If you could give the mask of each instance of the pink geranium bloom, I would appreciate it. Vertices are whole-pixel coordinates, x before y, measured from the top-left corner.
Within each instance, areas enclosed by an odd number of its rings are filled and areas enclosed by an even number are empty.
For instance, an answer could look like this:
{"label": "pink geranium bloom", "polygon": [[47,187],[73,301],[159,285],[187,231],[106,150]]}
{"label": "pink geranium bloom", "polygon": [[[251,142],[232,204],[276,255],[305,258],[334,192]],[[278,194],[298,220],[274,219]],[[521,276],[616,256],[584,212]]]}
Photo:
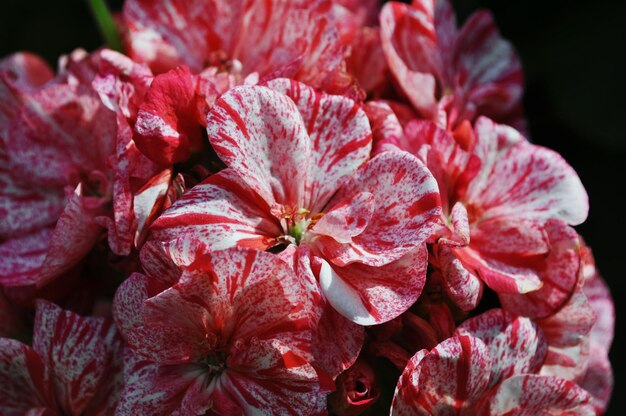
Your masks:
{"label": "pink geranium bloom", "polygon": [[[0,215],[3,219],[0,229],[0,284],[11,288],[11,294],[24,299],[79,263],[103,234],[104,230],[97,222],[97,218],[108,214],[106,206],[111,200],[111,158],[115,150],[116,131],[114,114],[104,107],[89,84],[93,75],[93,62],[82,52],[78,51],[66,59],[56,79],[45,64],[33,56],[17,54],[1,62],[0,99],[3,116],[0,140],[0,155],[3,161],[0,173]],[[90,141],[88,146],[83,142],[87,137]]]}
{"label": "pink geranium bloom", "polygon": [[430,351],[422,350],[411,359],[398,382],[392,408],[391,415],[437,415],[444,414],[467,415],[517,415],[541,413],[547,415],[592,415],[591,397],[581,388],[572,382],[561,378],[536,374],[545,358],[546,346],[545,340],[535,324],[529,318],[522,318],[494,309],[469,320],[459,327],[454,337],[448,339]]}
{"label": "pink geranium bloom", "polygon": [[82,317],[46,301],[38,301],[35,322],[32,348],[12,339],[0,338],[0,413],[7,416],[36,415],[110,415],[114,413],[122,384],[122,360],[121,349],[122,341],[113,323],[100,318]]}
{"label": "pink geranium bloom", "polygon": [[541,370],[541,374],[554,375],[574,381],[594,396],[593,404],[598,414],[604,413],[610,399],[613,385],[613,376],[608,354],[613,339],[615,319],[614,307],[609,290],[596,269],[590,249],[586,245],[583,249],[581,276],[574,292],[569,300],[556,314],[544,319],[536,320],[549,342],[548,356]]}
{"label": "pink geranium bloom", "polygon": [[319,87],[329,84],[340,68],[342,61],[342,46],[327,3],[318,1],[273,0],[268,1],[220,0],[170,0],[163,2],[148,0],[129,0],[124,3],[123,15],[126,33],[125,40],[129,56],[136,61],[147,63],[157,74],[184,64],[197,74],[210,65],[220,67],[228,61],[240,61],[244,75],[257,71],[262,77],[279,72],[306,83]]}
{"label": "pink geranium bloom", "polygon": [[500,37],[491,14],[486,11],[480,11],[471,16],[461,29],[457,29],[454,13],[449,0],[415,0],[411,5],[395,2],[385,4],[381,16],[382,45],[391,71],[401,90],[422,117],[438,122],[442,126],[454,131],[465,120],[472,121],[481,114],[500,122],[522,127],[521,110],[521,98],[523,89],[522,70],[519,60],[511,44]]}
{"label": "pink geranium bloom", "polygon": [[347,98],[320,93],[298,82],[280,79],[263,86],[234,88],[220,98],[209,113],[207,130],[210,142],[218,155],[228,167],[192,189],[159,218],[151,228],[151,239],[167,242],[188,234],[204,242],[212,249],[240,246],[264,250],[296,245],[296,258],[306,251],[311,253],[311,267],[325,297],[338,312],[355,323],[367,325],[383,322],[399,315],[415,302],[424,284],[426,261],[425,241],[430,237],[440,214],[439,198],[434,180],[423,164],[416,158],[404,152],[388,152],[368,161],[371,148],[371,134],[366,116],[357,104]]}
{"label": "pink geranium bloom", "polygon": [[480,300],[483,282],[499,294],[505,308],[525,316],[544,317],[558,310],[569,298],[577,282],[580,262],[580,245],[577,233],[566,224],[577,225],[585,220],[588,210],[587,195],[575,171],[555,152],[531,144],[514,129],[480,117],[471,135],[462,136],[474,139],[469,141],[456,140],[452,135],[428,121],[411,121],[401,134],[392,137],[398,147],[420,155],[438,181],[444,215],[438,240],[433,244],[431,261],[441,272],[443,284],[452,300],[464,310],[472,310]]}
{"label": "pink geranium bloom", "polygon": [[178,283],[164,291],[154,279],[137,273],[125,281],[116,294],[115,315],[130,346],[138,356],[130,361],[132,368],[118,410],[121,414],[168,415],[179,410],[182,414],[268,414],[272,413],[321,414],[325,408],[330,379],[311,365],[314,317],[321,311],[291,267],[272,254],[235,248],[207,253],[202,245],[195,245],[196,251],[190,251]]}

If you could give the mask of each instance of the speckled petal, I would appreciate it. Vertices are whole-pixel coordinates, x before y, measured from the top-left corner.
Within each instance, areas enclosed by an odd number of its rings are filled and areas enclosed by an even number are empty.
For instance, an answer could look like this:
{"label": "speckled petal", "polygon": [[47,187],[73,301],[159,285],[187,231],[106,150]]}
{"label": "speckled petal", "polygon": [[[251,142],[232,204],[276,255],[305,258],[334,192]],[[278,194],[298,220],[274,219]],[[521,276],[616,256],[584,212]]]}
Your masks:
{"label": "speckled petal", "polygon": [[361,325],[371,325],[378,324],[391,320],[406,311],[417,300],[421,293],[426,279],[427,253],[425,246],[419,246],[399,259],[383,266],[370,266],[359,263],[353,263],[342,267],[334,266],[322,260],[319,276],[319,282],[326,297],[332,306],[341,314],[350,320]]}
{"label": "speckled petal", "polygon": [[381,266],[398,259],[430,238],[441,214],[441,207],[437,184],[427,168],[415,157],[405,152],[386,152],[377,156],[360,169],[339,191],[329,204],[330,210],[344,199],[360,192],[369,192],[373,194],[376,206],[368,225],[363,232],[353,238],[350,244],[342,244],[326,241],[315,244],[322,252],[324,257],[334,264],[341,267],[351,263],[357,262],[372,266]]}
{"label": "speckled petal", "polygon": [[470,408],[472,402],[483,395],[488,386],[491,363],[489,356],[489,349],[480,339],[469,336],[462,336],[449,339],[441,343],[429,353],[419,352],[412,358],[403,373],[398,383],[392,406],[391,414],[400,416],[411,415],[430,415],[462,413]]}
{"label": "speckled petal", "polygon": [[496,124],[485,118],[480,118],[476,123],[477,144],[475,151],[482,161],[481,171],[469,186],[466,199],[468,204],[476,205],[482,211],[481,219],[500,217],[515,217],[534,220],[560,219],[571,225],[578,225],[586,219],[588,210],[588,199],[587,194],[576,173],[561,156],[551,150],[530,144],[512,128]]}
{"label": "speckled petal", "polygon": [[288,96],[295,102],[310,138],[311,153],[306,178],[304,207],[314,213],[320,212],[340,186],[345,182],[369,159],[372,139],[371,132],[366,115],[357,103],[343,96],[325,94],[298,82],[286,79],[276,79],[265,84],[270,88]]}
{"label": "speckled petal", "polygon": [[311,143],[303,120],[294,102],[284,95],[261,86],[233,88],[219,99],[212,108],[208,117],[207,133],[212,146],[224,163],[241,177],[246,184],[261,196],[266,203],[271,206],[276,203],[296,207],[303,207],[304,185],[311,152]]}
{"label": "speckled petal", "polygon": [[536,323],[527,318],[516,316],[500,309],[493,309],[465,321],[457,329],[455,336],[466,335],[480,338],[489,348],[489,354],[492,359],[491,374],[488,387],[492,387],[502,381],[514,375],[538,372],[545,358],[548,346],[547,341]]}
{"label": "speckled petal", "polygon": [[114,342],[117,333],[113,323],[102,318],[82,317],[69,311],[65,311],[53,304],[45,301],[38,301],[35,322],[33,347],[43,358],[53,385],[53,390],[61,409],[68,414],[81,414],[89,405],[100,389],[106,388],[115,376],[107,373],[112,358]]}
{"label": "speckled petal", "polygon": [[55,405],[51,393],[50,382],[44,367],[44,362],[38,353],[26,345],[12,339],[0,338],[0,384],[2,388],[0,392],[0,412],[7,416],[22,416],[30,409]]}
{"label": "speckled petal", "polygon": [[488,407],[483,410],[482,414],[488,414],[494,416],[518,416],[539,414],[543,416],[558,415],[564,415],[579,416],[586,415],[590,416],[595,415],[591,402],[591,396],[573,382],[554,377],[527,374],[512,377],[504,381],[494,390],[490,394]]}
{"label": "speckled petal", "polygon": [[186,193],[158,218],[151,226],[149,239],[166,242],[188,235],[205,243],[211,249],[221,249],[236,246],[255,248],[265,250],[275,244],[275,238],[283,234],[280,224],[270,213],[270,209],[259,195],[248,187],[232,169],[226,169],[211,176]]}

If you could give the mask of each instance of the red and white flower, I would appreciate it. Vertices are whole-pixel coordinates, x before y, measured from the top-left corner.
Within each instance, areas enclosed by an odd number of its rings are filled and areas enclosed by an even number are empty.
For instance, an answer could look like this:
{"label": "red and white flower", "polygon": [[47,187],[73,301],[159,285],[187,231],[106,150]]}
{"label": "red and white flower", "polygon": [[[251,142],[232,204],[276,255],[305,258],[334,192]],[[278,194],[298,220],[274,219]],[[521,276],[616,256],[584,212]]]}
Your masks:
{"label": "red and white flower", "polygon": [[439,198],[433,178],[418,158],[402,152],[388,152],[368,161],[371,147],[371,133],[365,115],[356,103],[344,97],[327,95],[294,81],[276,80],[264,86],[234,88],[220,98],[210,112],[207,130],[212,146],[228,168],[210,177],[186,194],[157,220],[151,228],[151,238],[164,242],[190,235],[206,243],[211,250],[236,246],[265,250],[291,244],[308,247],[313,255],[312,266],[325,296],[335,309],[352,321],[364,325],[378,323],[391,319],[406,310],[418,297],[424,282],[426,262],[425,242],[431,235],[440,212]]}
{"label": "red and white flower", "polygon": [[527,318],[516,317],[501,310],[494,309],[467,321],[457,330],[455,336],[441,343],[431,351],[421,350],[410,360],[397,385],[391,415],[429,415],[448,414],[471,415],[522,415],[540,411],[544,414],[592,415],[591,397],[581,388],[571,381],[550,376],[536,375],[545,357],[546,349],[545,340],[535,324]]}
{"label": "red and white flower", "polygon": [[386,3],[380,15],[383,48],[390,69],[402,92],[423,118],[431,120],[452,131],[460,127],[465,120],[471,121],[482,115],[522,129],[524,123],[521,114],[521,100],[523,87],[522,70],[519,60],[511,44],[500,37],[491,14],[484,10],[472,15],[460,30],[456,27],[455,15],[449,0],[416,0],[411,5],[395,2]]}
{"label": "red and white flower", "polygon": [[32,348],[15,340],[0,337],[0,412],[6,416],[19,415],[110,415],[114,413],[122,386],[122,342],[113,323],[102,318],[82,317],[46,301],[38,301],[36,314]]}
{"label": "red and white flower", "polygon": [[223,414],[283,413],[318,414],[324,410],[330,379],[311,365],[313,329],[311,318],[319,306],[312,302],[303,285],[290,266],[270,253],[234,248],[222,251],[204,252],[199,244],[190,264],[183,267],[179,283],[163,291],[153,278],[136,273],[124,282],[116,295],[115,306],[116,317],[130,346],[138,357],[130,362],[134,367],[121,398],[119,411],[123,414],[170,414],[178,410],[182,414],[204,412]]}

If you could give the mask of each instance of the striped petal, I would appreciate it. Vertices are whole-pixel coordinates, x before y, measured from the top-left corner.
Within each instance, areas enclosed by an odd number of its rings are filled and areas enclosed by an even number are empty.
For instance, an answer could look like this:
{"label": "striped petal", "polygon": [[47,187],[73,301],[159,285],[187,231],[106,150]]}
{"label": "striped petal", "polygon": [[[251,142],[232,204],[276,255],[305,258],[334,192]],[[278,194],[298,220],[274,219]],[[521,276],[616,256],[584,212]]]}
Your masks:
{"label": "striped petal", "polygon": [[109,387],[116,375],[108,372],[113,357],[117,334],[115,327],[110,322],[100,318],[83,318],[69,311],[65,311],[53,304],[45,301],[38,301],[35,323],[33,348],[43,357],[52,382],[54,394],[61,409],[68,414],[80,414],[86,410],[100,390]]}
{"label": "striped petal", "polygon": [[413,105],[420,113],[422,117],[435,119],[437,111],[437,98],[435,94],[441,65],[434,22],[435,6],[433,1],[422,1],[419,7],[414,8],[408,5],[397,2],[391,2],[383,7],[380,17],[382,46],[391,72],[398,83]]}
{"label": "striped petal", "polygon": [[441,214],[441,206],[436,182],[425,166],[416,157],[404,152],[385,152],[375,157],[362,168],[342,187],[329,204],[330,212],[337,203],[360,192],[368,192],[374,195],[375,208],[367,227],[348,244],[343,244],[325,239],[315,243],[325,258],[334,264],[341,267],[351,263],[357,262],[372,266],[381,266],[398,259],[430,238]]}
{"label": "striped petal", "polygon": [[157,3],[149,0],[131,0],[124,3],[123,14],[128,30],[126,41],[129,56],[135,61],[147,63],[156,73],[164,72],[182,64],[186,65],[196,72],[201,72],[212,52],[232,50],[236,41],[237,29],[242,23],[243,1],[226,2],[216,0],[208,1],[195,1],[172,0]]}
{"label": "striped petal", "polygon": [[7,416],[21,416],[27,413],[30,409],[43,408],[55,405],[51,393],[51,387],[44,366],[44,362],[38,353],[26,345],[12,339],[0,338],[0,384],[2,388],[0,392],[0,412]]}
{"label": "striped petal", "polygon": [[227,166],[239,175],[247,185],[260,195],[270,207],[275,203],[295,207],[303,207],[304,185],[311,152],[311,147],[305,124],[296,106],[288,97],[264,87],[237,87],[232,89],[217,100],[209,113],[207,131],[210,142],[218,155]]}
{"label": "striped petal", "polygon": [[311,152],[306,174],[305,199],[303,206],[314,213],[321,212],[337,189],[345,182],[369,159],[372,137],[367,117],[358,104],[351,100],[342,96],[325,94],[296,81],[285,79],[276,79],[265,84],[271,89],[286,95],[294,101],[305,125],[310,139]]}
{"label": "striped petal", "polygon": [[323,293],[335,310],[348,319],[360,325],[375,325],[391,320],[406,311],[420,296],[426,280],[427,252],[425,246],[420,246],[397,260],[382,266],[371,266],[359,263],[354,263],[341,267],[333,266],[327,262],[322,260],[319,275],[319,280]]}
{"label": "striped petal", "polygon": [[479,339],[469,336],[461,336],[448,339],[440,344],[429,353],[424,350],[417,353],[410,361],[399,380],[392,404],[391,414],[400,416],[450,414],[466,412],[470,413],[472,402],[483,395],[488,386],[491,363],[487,346]]}
{"label": "striped petal", "polygon": [[455,64],[458,65],[457,71],[465,76],[464,83],[461,87],[465,89],[466,98],[475,108],[476,114],[488,116],[493,119],[510,124],[511,117],[515,115],[520,104],[523,91],[523,75],[520,61],[511,43],[503,39],[498,31],[492,15],[486,11],[478,11],[471,16],[460,29],[455,47]]}
{"label": "striped petal", "polygon": [[186,193],[158,218],[151,226],[149,239],[165,242],[179,238],[187,234],[205,243],[211,249],[221,249],[236,246],[255,248],[264,250],[274,245],[276,237],[282,235],[282,229],[276,219],[271,216],[270,209],[259,196],[259,195],[248,187],[232,169],[226,169],[211,176]]}
{"label": "striped petal", "polygon": [[578,225],[586,219],[588,210],[588,199],[587,194],[576,173],[561,156],[551,150],[530,144],[511,128],[496,124],[484,117],[476,122],[477,145],[475,151],[482,161],[481,171],[469,186],[466,198],[467,204],[477,206],[482,214],[479,218],[514,217],[535,220],[560,219],[571,225]]}

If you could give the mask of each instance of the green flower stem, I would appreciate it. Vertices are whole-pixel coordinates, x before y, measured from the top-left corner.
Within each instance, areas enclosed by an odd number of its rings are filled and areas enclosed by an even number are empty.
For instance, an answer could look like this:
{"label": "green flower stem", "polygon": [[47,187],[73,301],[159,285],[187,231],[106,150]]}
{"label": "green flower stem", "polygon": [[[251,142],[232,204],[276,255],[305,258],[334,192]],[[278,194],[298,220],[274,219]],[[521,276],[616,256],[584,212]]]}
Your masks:
{"label": "green flower stem", "polygon": [[111,49],[119,51],[122,51],[122,46],[120,34],[117,26],[104,0],[88,0],[91,11],[98,25],[100,32],[104,39],[107,46]]}

